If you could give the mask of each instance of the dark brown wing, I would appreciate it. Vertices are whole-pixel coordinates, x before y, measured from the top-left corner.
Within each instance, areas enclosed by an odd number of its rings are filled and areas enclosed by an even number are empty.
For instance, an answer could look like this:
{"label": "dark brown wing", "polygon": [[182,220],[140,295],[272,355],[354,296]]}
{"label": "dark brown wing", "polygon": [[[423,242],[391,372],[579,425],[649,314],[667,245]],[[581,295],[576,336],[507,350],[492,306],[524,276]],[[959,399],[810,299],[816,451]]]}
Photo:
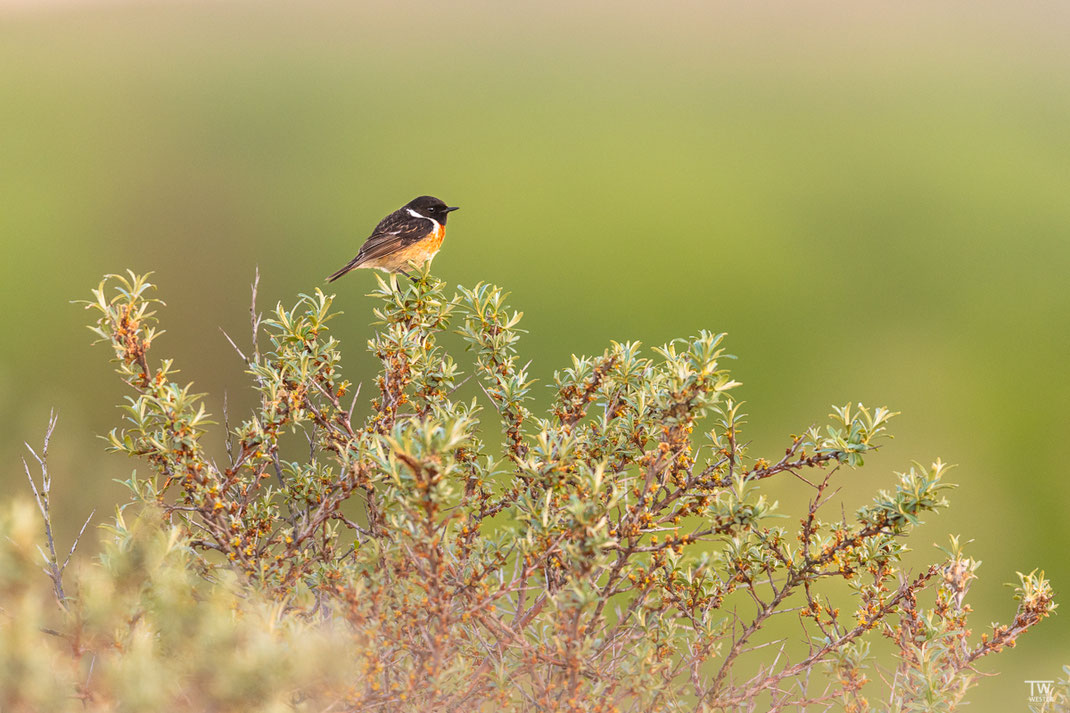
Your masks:
{"label": "dark brown wing", "polygon": [[367,239],[356,256],[345,266],[327,278],[327,282],[332,282],[365,262],[388,255],[397,250],[412,244],[426,237],[433,224],[429,219],[406,215],[400,211],[396,211],[385,218],[378,224],[374,232]]}

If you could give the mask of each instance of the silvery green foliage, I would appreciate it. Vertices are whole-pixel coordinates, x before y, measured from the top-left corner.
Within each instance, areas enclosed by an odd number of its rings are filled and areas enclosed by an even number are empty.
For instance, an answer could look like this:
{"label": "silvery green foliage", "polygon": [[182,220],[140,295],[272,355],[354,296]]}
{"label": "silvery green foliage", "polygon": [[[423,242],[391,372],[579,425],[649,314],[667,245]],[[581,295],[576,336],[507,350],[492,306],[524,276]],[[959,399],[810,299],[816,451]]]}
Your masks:
{"label": "silvery green foliage", "polygon": [[[254,344],[239,350],[259,397],[258,409],[230,431],[226,466],[207,456],[201,440],[209,423],[198,396],[174,380],[170,362],[151,364],[147,354],[157,332],[151,286],[142,276],[110,277],[94,292],[95,332],[114,348],[119,375],[136,390],[126,407],[127,424],[109,437],[113,448],[144,460],[149,470],[128,482],[136,500],[163,506],[208,575],[226,569],[297,617],[314,616],[352,635],[354,683],[340,695],[344,710],[469,711],[495,706],[518,711],[669,711],[762,710],[799,704],[860,710],[954,709],[973,682],[973,662],[1003,647],[1055,608],[1043,574],[1022,575],[1016,621],[971,644],[962,600],[977,564],[955,547],[944,560],[912,574],[901,567],[905,539],[924,518],[947,506],[944,463],[910,467],[850,517],[833,498],[836,480],[849,476],[882,441],[893,412],[854,405],[833,408],[828,426],[807,428],[773,458],[752,457],[742,436],[745,417],[725,361],[725,335],[705,332],[646,351],[637,343],[617,343],[554,374],[551,407],[540,410],[520,347],[522,315],[507,306],[505,292],[484,283],[452,293],[425,269],[413,283],[381,277],[374,293],[377,330],[368,347],[381,364],[367,418],[354,419],[330,297],[317,290],[261,320],[253,309]],[[869,640],[883,634],[898,645],[894,689],[883,708],[867,702]],[[802,494],[787,512],[762,491],[771,478],[794,481]],[[279,440],[288,432],[303,432],[310,447],[286,454]],[[463,356],[446,350],[452,329],[467,348]],[[932,610],[917,603],[926,588],[937,592]]]}

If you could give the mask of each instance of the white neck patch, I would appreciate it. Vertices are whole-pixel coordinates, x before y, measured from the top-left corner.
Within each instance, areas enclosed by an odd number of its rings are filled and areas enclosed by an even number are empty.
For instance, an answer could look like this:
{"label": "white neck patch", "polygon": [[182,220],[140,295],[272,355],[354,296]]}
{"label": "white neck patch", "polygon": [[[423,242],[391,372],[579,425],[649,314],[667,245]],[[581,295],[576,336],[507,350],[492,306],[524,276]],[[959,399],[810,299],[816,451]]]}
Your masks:
{"label": "white neck patch", "polygon": [[435,227],[436,231],[440,227],[440,223],[434,219],[427,216],[421,214],[411,208],[406,208],[407,211],[412,217],[419,218],[431,221]]}

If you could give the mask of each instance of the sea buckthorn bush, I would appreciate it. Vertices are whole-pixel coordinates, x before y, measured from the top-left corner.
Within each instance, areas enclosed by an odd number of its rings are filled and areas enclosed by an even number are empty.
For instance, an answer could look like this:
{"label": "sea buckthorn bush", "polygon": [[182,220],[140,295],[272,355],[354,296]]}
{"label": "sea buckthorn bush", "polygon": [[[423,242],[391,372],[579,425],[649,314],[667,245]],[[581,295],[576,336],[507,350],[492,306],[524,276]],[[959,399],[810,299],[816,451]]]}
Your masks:
{"label": "sea buckthorn bush", "polygon": [[[981,658],[1007,647],[1056,608],[1044,573],[1019,574],[1014,619],[974,636],[966,598],[978,566],[954,538],[936,561],[914,572],[902,565],[907,539],[921,521],[948,506],[946,465],[909,466],[851,515],[833,493],[885,439],[892,411],[855,405],[833,407],[827,426],[805,428],[774,455],[752,456],[742,435],[745,419],[725,360],[724,335],[705,332],[646,351],[636,343],[615,343],[554,373],[550,409],[536,413],[532,379],[520,350],[520,318],[500,288],[484,284],[452,290],[425,269],[414,281],[378,277],[374,335],[367,345],[382,367],[367,387],[368,417],[353,416],[361,391],[345,378],[332,297],[318,290],[262,317],[254,304],[251,341],[235,347],[257,392],[257,406],[242,420],[225,419],[226,453],[210,454],[203,441],[211,424],[200,397],[176,378],[173,363],[150,356],[158,330],[154,289],[143,275],[108,276],[92,294],[93,332],[113,350],[118,375],[130,388],[123,425],[108,436],[110,447],[143,463],[127,483],[132,497],[104,533],[100,560],[61,562],[49,527],[40,552],[33,510],[12,504],[0,524],[0,710],[76,710],[527,711],[765,711],[805,705],[808,710],[884,711],[953,710],[968,697]],[[762,492],[775,479],[792,479],[808,494],[786,509]],[[30,479],[40,512],[49,523],[47,449]],[[870,650],[881,639],[897,653],[886,659]],[[468,349],[449,353],[452,331]]]}

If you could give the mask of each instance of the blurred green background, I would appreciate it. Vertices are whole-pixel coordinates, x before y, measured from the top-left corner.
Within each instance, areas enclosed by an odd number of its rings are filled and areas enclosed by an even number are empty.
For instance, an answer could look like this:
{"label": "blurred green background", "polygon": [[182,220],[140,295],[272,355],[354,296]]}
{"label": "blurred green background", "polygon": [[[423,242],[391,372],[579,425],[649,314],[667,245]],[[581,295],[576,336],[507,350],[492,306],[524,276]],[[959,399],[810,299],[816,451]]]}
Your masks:
{"label": "blurred green background", "polygon": [[[248,285],[259,264],[262,307],[312,289],[353,255],[376,220],[418,194],[430,193],[460,207],[434,270],[451,283],[494,282],[509,288],[530,332],[522,346],[543,382],[575,352],[600,352],[611,338],[655,344],[705,328],[727,332],[757,454],[776,454],[788,435],[825,419],[829,404],[852,400],[899,409],[894,441],[842,493],[851,511],[913,460],[957,462],[951,511],[927,524],[914,541],[921,562],[949,532],[974,538],[971,553],[984,561],[974,593],[975,630],[1014,614],[1008,588],[1016,570],[1046,567],[1060,594],[1067,590],[1070,487],[1062,448],[1069,426],[1070,299],[1070,5],[1062,2],[906,4],[362,2],[49,3],[0,1],[0,295],[4,307],[0,357],[0,459],[6,492],[25,493],[21,441],[39,442],[51,407],[61,413],[52,451],[58,502],[68,537],[94,505],[99,523],[125,494],[111,479],[127,476],[134,463],[104,453],[100,435],[118,423],[121,389],[76,304],[105,272],[154,270],[167,306],[155,357],[171,355],[218,415],[226,391],[238,418],[249,397],[241,366],[218,328],[247,343]],[[1028,679],[1055,679],[1070,656],[1070,624],[1057,616],[983,668],[1003,672],[972,695],[974,711],[1027,711]],[[370,274],[357,273],[336,284],[350,378],[369,378]]]}

